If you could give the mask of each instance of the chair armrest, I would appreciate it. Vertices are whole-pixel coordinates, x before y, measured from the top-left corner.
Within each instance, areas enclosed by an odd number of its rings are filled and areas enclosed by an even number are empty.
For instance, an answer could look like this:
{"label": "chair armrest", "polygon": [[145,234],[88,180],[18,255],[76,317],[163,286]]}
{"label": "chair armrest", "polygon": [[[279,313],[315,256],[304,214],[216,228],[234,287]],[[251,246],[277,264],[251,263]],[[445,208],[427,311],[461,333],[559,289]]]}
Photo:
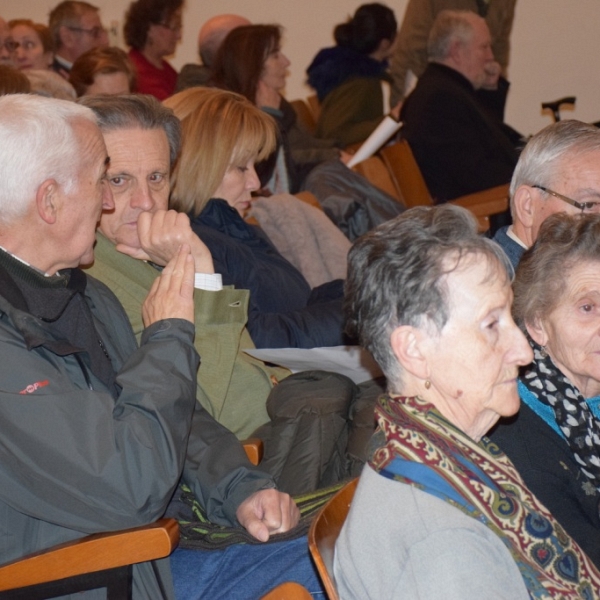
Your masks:
{"label": "chair armrest", "polygon": [[261,461],[263,456],[264,450],[264,445],[262,440],[258,438],[249,438],[241,442],[249,460],[254,466],[258,465]]}
{"label": "chair armrest", "polygon": [[179,530],[177,522],[173,519],[163,518],[152,524],[116,532],[94,534],[80,539],[55,546],[47,550],[35,553],[0,567],[0,591],[39,584],[93,572],[130,565],[166,557],[176,548],[179,540]]}

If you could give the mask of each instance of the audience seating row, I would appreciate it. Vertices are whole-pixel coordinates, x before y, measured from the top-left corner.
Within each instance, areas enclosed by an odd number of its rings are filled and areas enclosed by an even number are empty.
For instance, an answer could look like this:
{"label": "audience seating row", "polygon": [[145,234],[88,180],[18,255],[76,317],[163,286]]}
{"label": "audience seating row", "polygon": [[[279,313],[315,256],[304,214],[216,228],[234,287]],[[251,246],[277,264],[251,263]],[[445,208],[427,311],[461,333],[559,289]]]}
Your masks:
{"label": "audience seating row", "polygon": [[[433,200],[407,140],[401,139],[396,142],[384,147],[374,156],[356,165],[353,169],[362,175],[375,185],[399,201],[404,203],[407,208],[423,205],[428,206],[433,205]],[[509,202],[508,183],[507,184],[451,200],[451,202],[470,210],[478,220],[480,233],[487,231],[490,225],[489,216],[507,211]],[[291,103],[295,110],[299,120],[311,133],[315,130],[319,107],[317,98],[314,94],[305,100],[299,99]]]}

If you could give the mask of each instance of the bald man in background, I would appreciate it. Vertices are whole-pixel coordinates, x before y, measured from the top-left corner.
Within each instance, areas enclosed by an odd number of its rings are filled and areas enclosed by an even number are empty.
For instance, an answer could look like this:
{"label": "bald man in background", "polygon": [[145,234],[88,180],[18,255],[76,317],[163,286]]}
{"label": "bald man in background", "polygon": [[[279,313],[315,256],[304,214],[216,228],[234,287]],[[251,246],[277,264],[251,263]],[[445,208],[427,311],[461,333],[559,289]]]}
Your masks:
{"label": "bald man in background", "polygon": [[249,20],[244,17],[233,14],[223,14],[213,17],[204,23],[199,32],[198,39],[198,51],[202,61],[201,65],[190,63],[183,66],[177,80],[176,92],[190,87],[207,85],[210,78],[210,70],[215,56],[223,41],[230,31],[238,27],[252,24]]}

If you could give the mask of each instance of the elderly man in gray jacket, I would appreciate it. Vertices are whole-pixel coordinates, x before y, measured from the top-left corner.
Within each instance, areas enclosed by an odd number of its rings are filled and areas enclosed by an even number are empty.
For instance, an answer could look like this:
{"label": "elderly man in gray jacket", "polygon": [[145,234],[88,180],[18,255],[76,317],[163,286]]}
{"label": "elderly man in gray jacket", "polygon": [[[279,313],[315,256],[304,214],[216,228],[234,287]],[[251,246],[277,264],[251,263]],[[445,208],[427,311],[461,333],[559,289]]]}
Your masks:
{"label": "elderly man in gray jacket", "polygon": [[[143,307],[145,328],[139,349],[122,307],[109,289],[77,268],[92,262],[95,228],[102,212],[114,210],[113,196],[106,182],[107,150],[92,110],[72,103],[32,96],[16,95],[0,98],[0,376],[0,562],[5,562],[90,533],[120,529],[148,523],[162,516],[182,476],[209,514],[221,522],[241,525],[261,541],[296,524],[299,511],[289,496],[276,491],[271,477],[249,464],[236,438],[211,418],[195,400],[195,381],[199,358],[194,348],[193,301],[194,259],[184,243],[154,284]],[[134,572],[134,599],[172,598],[174,594],[168,562],[138,565]],[[244,575],[223,567],[222,557],[243,566],[244,547],[235,547],[214,555],[193,577],[228,582]],[[305,568],[302,573],[316,583],[302,539],[285,547]],[[267,587],[289,578],[285,565],[279,564],[279,579],[256,571],[253,576]],[[259,545],[268,554],[278,550]]]}

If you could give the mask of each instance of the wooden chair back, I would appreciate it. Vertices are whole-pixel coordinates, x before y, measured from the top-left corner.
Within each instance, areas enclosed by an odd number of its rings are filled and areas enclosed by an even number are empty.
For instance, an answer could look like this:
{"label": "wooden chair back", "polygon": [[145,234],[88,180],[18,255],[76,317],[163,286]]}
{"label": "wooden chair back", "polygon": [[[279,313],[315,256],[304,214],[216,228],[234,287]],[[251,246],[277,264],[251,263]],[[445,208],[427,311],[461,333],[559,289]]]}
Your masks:
{"label": "wooden chair back", "polygon": [[333,576],[333,560],[335,544],[347,515],[359,479],[354,479],[342,488],[321,510],[311,525],[308,536],[309,548],[323,582],[329,600],[339,600]]}
{"label": "wooden chair back", "polygon": [[375,155],[355,165],[352,170],[366,178],[372,184],[387,193],[398,201],[403,202],[403,194],[400,193],[388,169],[379,156]]}
{"label": "wooden chair back", "polygon": [[290,102],[296,114],[298,120],[312,136],[316,131],[317,120],[312,109],[306,101],[302,99],[297,99]]}
{"label": "wooden chair back", "polygon": [[400,190],[407,208],[418,206],[427,206],[434,205],[425,181],[410,147],[406,140],[401,139],[397,143],[381,148],[379,154],[391,175],[396,186]]}
{"label": "wooden chair back", "polygon": [[316,197],[313,193],[305,190],[295,194],[296,198],[322,211],[324,210],[322,206]]}
{"label": "wooden chair back", "polygon": [[264,445],[262,440],[258,438],[247,438],[241,442],[248,458],[251,463],[256,466],[261,462],[263,456],[264,450]]}
{"label": "wooden chair back", "polygon": [[[402,194],[405,205],[409,208],[415,206],[432,206],[433,202],[425,181],[408,142],[401,138],[397,143],[383,148],[378,152],[382,160],[387,167],[396,186]],[[507,211],[509,204],[509,183],[454,199],[449,202],[466,208],[477,218],[479,231],[482,233],[488,230],[490,225],[489,216]]]}

